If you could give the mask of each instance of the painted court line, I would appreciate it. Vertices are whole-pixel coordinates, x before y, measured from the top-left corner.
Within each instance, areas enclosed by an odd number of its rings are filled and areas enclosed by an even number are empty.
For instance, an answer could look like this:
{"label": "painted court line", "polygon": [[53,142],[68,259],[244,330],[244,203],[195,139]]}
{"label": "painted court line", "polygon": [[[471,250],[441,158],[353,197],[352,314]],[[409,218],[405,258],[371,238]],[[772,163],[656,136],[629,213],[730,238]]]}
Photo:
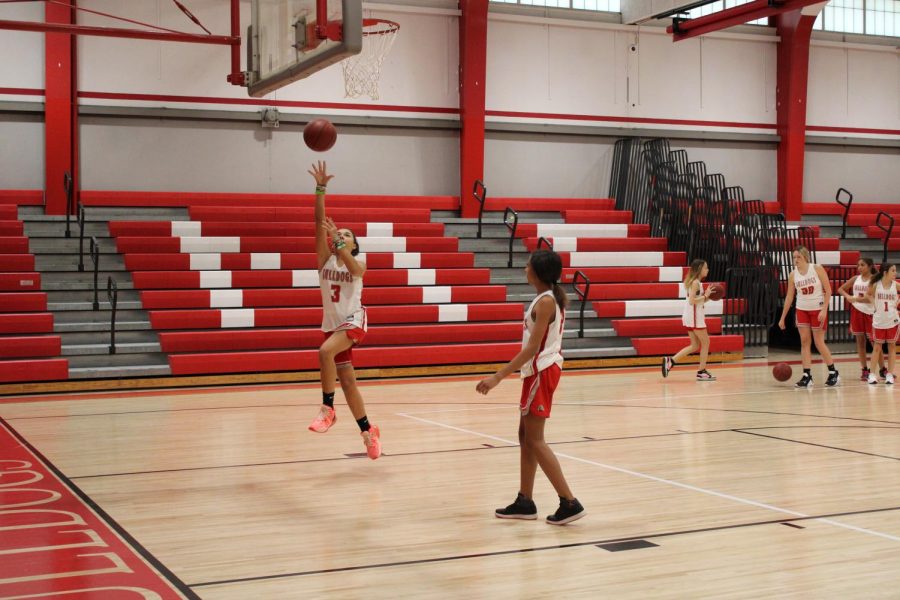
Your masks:
{"label": "painted court line", "polygon": [[[557,456],[603,468],[609,470],[649,480],[668,485],[717,497],[735,502],[802,518],[809,518],[807,514],[748,499],[655,476],[562,453],[556,452]],[[435,421],[421,418],[403,413],[396,413],[400,416],[444,428],[453,430],[515,446],[517,442]],[[900,537],[842,523],[829,519],[815,519],[815,520],[838,527],[875,536],[900,543]]]}

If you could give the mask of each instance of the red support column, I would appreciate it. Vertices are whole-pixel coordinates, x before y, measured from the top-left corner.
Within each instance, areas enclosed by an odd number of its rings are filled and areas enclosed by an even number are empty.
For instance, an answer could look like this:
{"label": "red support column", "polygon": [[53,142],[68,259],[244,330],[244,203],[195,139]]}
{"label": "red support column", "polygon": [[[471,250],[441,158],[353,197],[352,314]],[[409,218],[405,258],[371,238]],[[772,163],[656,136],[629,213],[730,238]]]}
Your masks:
{"label": "red support column", "polygon": [[[66,214],[66,197],[63,186],[63,178],[66,171],[71,173],[77,191],[76,135],[77,123],[75,49],[75,37],[69,34],[57,33],[45,33],[45,208],[47,214]],[[50,23],[75,24],[74,9],[48,2],[45,6],[45,22]]]}
{"label": "red support column", "polygon": [[802,213],[808,75],[810,38],[813,25],[823,4],[783,13],[774,18],[780,38],[777,53],[777,85],[776,89],[777,129],[780,139],[777,154],[777,192],[778,200],[788,220],[799,220]]}
{"label": "red support column", "polygon": [[460,65],[459,81],[460,89],[460,119],[461,123],[460,144],[460,193],[462,217],[475,217],[478,213],[478,204],[472,196],[474,182],[484,178],[485,99],[488,0],[459,0],[459,6],[461,11],[459,43]]}

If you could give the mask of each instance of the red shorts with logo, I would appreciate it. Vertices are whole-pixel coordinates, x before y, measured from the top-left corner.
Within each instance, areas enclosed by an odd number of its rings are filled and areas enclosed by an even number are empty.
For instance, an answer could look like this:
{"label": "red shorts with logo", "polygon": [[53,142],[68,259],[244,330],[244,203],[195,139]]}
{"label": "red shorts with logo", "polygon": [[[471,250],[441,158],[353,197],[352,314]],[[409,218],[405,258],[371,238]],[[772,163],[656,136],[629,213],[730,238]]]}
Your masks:
{"label": "red shorts with logo", "polygon": [[808,311],[804,310],[796,309],[795,314],[796,325],[798,328],[803,327],[810,327],[814,330],[823,330],[827,329],[828,320],[827,315],[823,323],[819,323],[819,315],[822,310],[812,310]]}
{"label": "red shorts with logo", "polygon": [[900,334],[900,326],[896,325],[888,329],[872,328],[871,340],[875,343],[896,343]]}
{"label": "red shorts with logo", "polygon": [[850,332],[854,335],[865,335],[871,338],[872,332],[872,322],[873,316],[870,314],[866,314],[851,306],[850,313]]}
{"label": "red shorts with logo", "polygon": [[529,414],[543,418],[548,418],[551,412],[553,395],[561,377],[561,369],[559,365],[553,363],[551,366],[524,379],[520,401],[520,411],[523,416]]}
{"label": "red shorts with logo", "polygon": [[351,347],[335,355],[335,362],[336,366],[348,365],[352,365],[352,351],[353,347],[361,343],[364,338],[366,333],[363,329],[356,327],[345,327],[332,332],[324,332],[324,340],[329,339],[335,332],[344,331],[352,343]]}

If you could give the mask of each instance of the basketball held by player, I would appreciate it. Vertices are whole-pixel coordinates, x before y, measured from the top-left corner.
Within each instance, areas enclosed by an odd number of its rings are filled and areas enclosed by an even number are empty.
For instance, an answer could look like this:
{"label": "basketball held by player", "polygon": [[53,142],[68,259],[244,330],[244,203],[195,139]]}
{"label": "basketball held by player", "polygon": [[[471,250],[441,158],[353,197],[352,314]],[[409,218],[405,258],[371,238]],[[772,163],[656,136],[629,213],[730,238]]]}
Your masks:
{"label": "basketball held by player", "polygon": [[510,362],[493,375],[482,380],[476,385],[476,391],[485,395],[505,378],[518,369],[523,383],[519,406],[520,412],[518,434],[520,449],[520,488],[514,503],[495,510],[497,518],[533,520],[537,518],[537,509],[533,499],[534,479],[539,465],[559,496],[560,505],[555,513],[546,517],[547,524],[564,525],[586,516],[585,509],[571,492],[557,458],[544,439],[544,429],[551,412],[554,393],[560,379],[563,360],[561,352],[567,301],[566,295],[559,282],[562,271],[562,262],[558,253],[547,250],[538,250],[532,254],[525,268],[526,280],[538,292],[525,313],[522,349]]}
{"label": "basketball held by player", "polygon": [[[877,271],[871,258],[861,257],[857,264],[858,275],[847,280],[838,290],[841,295],[850,306],[850,332],[855,337],[857,350],[861,368],[861,381],[868,381],[870,372],[867,351],[867,338],[871,341],[872,327],[872,320],[875,306],[868,297],[870,283]],[[883,379],[886,373],[882,356],[879,366],[879,374]]]}
{"label": "basketball held by player", "polygon": [[801,352],[803,375],[794,385],[798,388],[808,388],[814,384],[811,372],[812,358],[811,348],[813,341],[828,370],[826,386],[835,386],[840,382],[839,373],[835,368],[830,350],[824,340],[828,322],[828,308],[832,293],[830,283],[825,269],[820,265],[811,263],[808,249],[803,246],[797,246],[792,253],[794,268],[788,278],[788,287],[783,310],[778,326],[783,330],[786,326],[785,319],[796,297],[795,318],[801,341]]}
{"label": "basketball held by player", "polygon": [[705,317],[705,305],[710,299],[710,295],[713,291],[713,286],[709,286],[703,291],[702,280],[708,276],[709,270],[708,265],[704,259],[693,260],[683,283],[686,294],[682,322],[690,337],[690,344],[671,357],[663,357],[662,362],[662,377],[667,377],[672,369],[687,356],[695,352],[700,351],[699,366],[696,376],[696,381],[715,381],[715,377],[708,372],[706,367],[710,344]]}
{"label": "basketball held by player", "polygon": [[352,349],[362,341],[367,330],[366,310],[361,301],[366,263],[357,260],[359,245],[353,232],[347,229],[339,229],[325,213],[325,197],[327,184],[334,176],[327,174],[325,162],[319,161],[309,172],[316,181],[315,212],[317,260],[323,307],[322,329],[325,339],[319,349],[320,373],[323,400],[319,413],[309,427],[312,432],[326,433],[337,421],[334,407],[335,379],[338,379],[351,412],[359,427],[369,458],[376,459],[382,454],[379,428],[369,423],[361,394],[358,388],[352,363]]}
{"label": "basketball held by player", "polygon": [[895,354],[895,348],[900,332],[900,318],[897,306],[900,301],[896,278],[896,266],[891,263],[884,263],[877,274],[870,281],[867,298],[874,308],[872,319],[872,337],[873,349],[867,382],[873,385],[879,383],[873,372],[883,352],[881,344],[887,344],[887,372],[885,376],[885,384],[891,385],[895,384],[894,371],[896,359]]}

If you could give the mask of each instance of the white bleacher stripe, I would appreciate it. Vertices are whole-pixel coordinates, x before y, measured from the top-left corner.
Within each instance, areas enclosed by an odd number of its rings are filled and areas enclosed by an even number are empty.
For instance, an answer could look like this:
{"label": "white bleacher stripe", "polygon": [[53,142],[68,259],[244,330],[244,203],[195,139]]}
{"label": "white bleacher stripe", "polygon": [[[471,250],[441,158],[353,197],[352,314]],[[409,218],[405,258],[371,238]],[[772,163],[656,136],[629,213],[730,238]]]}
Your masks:
{"label": "white bleacher stripe", "polygon": [[588,238],[610,238],[627,237],[628,233],[628,224],[552,224],[542,223],[537,225],[537,235],[540,237],[558,236]]}
{"label": "white bleacher stripe", "polygon": [[231,271],[200,271],[200,288],[232,288],[232,275]]}
{"label": "white bleacher stripe", "polygon": [[365,249],[366,252],[406,252],[406,237],[374,237],[366,236],[364,237],[359,237],[358,240],[360,247]]}
{"label": "white bleacher stripe", "polygon": [[[684,305],[684,300],[680,299],[667,299],[663,300],[631,300],[625,301],[625,317],[666,317],[679,316],[683,313]],[[723,300],[707,302],[705,306],[705,313],[707,316],[712,315],[722,315]]]}
{"label": "white bleacher stripe", "polygon": [[256,270],[277,270],[281,268],[281,253],[251,253],[251,269]]}
{"label": "white bleacher stripe", "polygon": [[292,286],[297,288],[310,287],[319,287],[319,275],[317,270],[292,270]]}
{"label": "white bleacher stripe", "polygon": [[565,251],[577,251],[577,247],[578,239],[573,237],[554,237],[552,240],[554,251],[560,252]]}
{"label": "white bleacher stripe", "polygon": [[664,259],[662,252],[571,252],[570,257],[570,267],[629,266],[662,266]]}
{"label": "white bleacher stripe", "polygon": [[817,264],[830,265],[837,265],[841,264],[841,251],[816,251],[815,256]]}
{"label": "white bleacher stripe", "polygon": [[189,255],[190,259],[190,270],[216,270],[221,269],[221,255],[216,253],[194,253]]}
{"label": "white bleacher stripe", "polygon": [[400,252],[393,255],[393,268],[406,268],[413,269],[421,267],[421,253],[406,253]]}
{"label": "white bleacher stripe", "polygon": [[244,327],[249,328],[255,326],[255,309],[228,309],[221,311],[221,328],[228,328]]}
{"label": "white bleacher stripe", "polygon": [[366,224],[366,235],[370,237],[393,237],[393,223],[388,223],[370,222]]}
{"label": "white bleacher stripe", "polygon": [[681,282],[683,279],[683,267],[669,267],[663,266],[659,268],[659,280],[662,282]]}
{"label": "white bleacher stripe", "polygon": [[197,221],[173,221],[171,224],[171,235],[174,237],[199,237],[202,235],[201,230],[201,222]]}
{"label": "white bleacher stripe", "polygon": [[435,285],[436,279],[436,273],[435,269],[412,269],[408,271],[408,278],[407,285]]}
{"label": "white bleacher stripe", "polygon": [[230,253],[235,253],[240,252],[240,237],[180,237],[180,248],[182,253],[205,253],[209,252]]}
{"label": "white bleacher stripe", "polygon": [[464,304],[443,304],[438,307],[439,311],[438,322],[466,322],[468,319],[468,305]]}
{"label": "white bleacher stripe", "polygon": [[230,289],[226,290],[210,290],[210,308],[236,307],[243,307],[243,290],[239,289]]}
{"label": "white bleacher stripe", "polygon": [[427,287],[422,289],[423,303],[425,304],[442,303],[451,303],[451,287],[447,286],[437,286],[435,287]]}

